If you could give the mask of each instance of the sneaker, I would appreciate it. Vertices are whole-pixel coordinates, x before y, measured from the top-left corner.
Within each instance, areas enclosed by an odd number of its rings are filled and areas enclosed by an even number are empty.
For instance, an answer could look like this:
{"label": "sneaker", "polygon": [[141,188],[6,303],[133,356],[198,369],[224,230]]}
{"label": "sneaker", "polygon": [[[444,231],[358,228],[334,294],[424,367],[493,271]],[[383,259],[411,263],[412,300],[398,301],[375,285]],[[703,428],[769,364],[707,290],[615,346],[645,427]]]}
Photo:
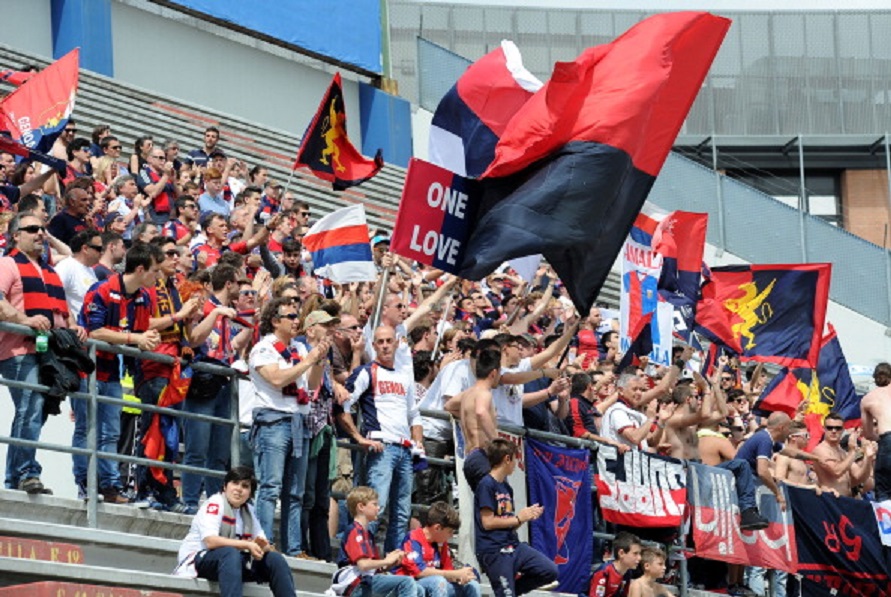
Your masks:
{"label": "sneaker", "polygon": [[130,500],[122,494],[118,488],[110,487],[112,488],[103,488],[99,490],[104,499],[104,503],[122,505],[130,503]]}
{"label": "sneaker", "polygon": [[[76,482],[78,499],[87,502],[88,498],[86,483],[82,482]],[[101,502],[105,500],[101,492],[98,495],[98,501]]]}
{"label": "sneaker", "polygon": [[37,476],[22,480],[19,484],[18,489],[24,491],[30,495],[42,494],[44,492],[45,488],[43,484]]}
{"label": "sneaker", "polygon": [[296,559],[312,561],[322,561],[317,558],[314,557],[307,553],[308,552],[303,551],[294,556],[292,556]]}
{"label": "sneaker", "polygon": [[189,506],[181,502],[178,502],[173,506],[169,508],[169,512],[191,516],[197,515],[198,508],[194,506]]}
{"label": "sneaker", "polygon": [[559,586],[560,582],[559,580],[555,580],[540,587],[536,590],[545,591],[553,591]]}
{"label": "sneaker", "polygon": [[740,529],[743,531],[755,531],[764,529],[769,526],[769,521],[760,515],[756,508],[749,508],[741,512],[740,525]]}
{"label": "sneaker", "polygon": [[744,585],[735,584],[728,587],[728,595],[736,597],[756,597],[756,594],[748,587]]}

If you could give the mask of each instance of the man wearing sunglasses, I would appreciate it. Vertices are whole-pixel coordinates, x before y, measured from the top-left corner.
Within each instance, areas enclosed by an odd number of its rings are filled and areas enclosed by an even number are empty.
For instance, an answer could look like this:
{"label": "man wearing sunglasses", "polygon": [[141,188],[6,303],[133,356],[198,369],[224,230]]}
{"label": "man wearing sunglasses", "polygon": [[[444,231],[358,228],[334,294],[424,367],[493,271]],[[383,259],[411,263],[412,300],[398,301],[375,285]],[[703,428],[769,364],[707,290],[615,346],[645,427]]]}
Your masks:
{"label": "man wearing sunglasses", "polygon": [[891,499],[891,364],[884,362],[877,365],[874,371],[873,378],[877,387],[865,395],[861,402],[861,413],[864,437],[877,442],[877,455],[874,470],[875,487],[876,499],[880,501]]}
{"label": "man wearing sunglasses", "polygon": [[[251,381],[255,391],[254,416],[250,437],[259,484],[256,502],[257,517],[267,537],[276,539],[282,552],[288,555],[305,557],[301,522],[307,469],[310,456],[310,435],[308,421],[310,410],[310,396],[321,384],[324,364],[330,347],[327,337],[320,338],[309,352],[303,344],[292,345],[300,330],[298,308],[287,299],[277,298],[268,303],[261,313],[260,326],[261,340],[252,348],[249,359]],[[323,311],[314,311],[307,318],[307,327],[338,322]],[[274,518],[276,503],[281,497],[281,518],[279,532],[274,534]]]}
{"label": "man wearing sunglasses", "polygon": [[848,437],[847,451],[840,444],[845,431],[844,420],[839,414],[831,412],[824,419],[824,439],[814,448],[813,453],[821,457],[823,461],[814,463],[814,470],[820,487],[832,490],[845,497],[852,497],[852,488],[866,481],[871,473],[875,457],[875,451],[871,445],[865,450],[860,447],[860,428],[853,429]]}
{"label": "man wearing sunglasses", "polygon": [[74,313],[80,313],[86,291],[98,281],[94,268],[101,258],[102,252],[102,242],[100,232],[93,230],[85,230],[74,235],[69,244],[72,252],[71,256],[60,261],[56,266],[56,271],[63,283],[70,311]]}
{"label": "man wearing sunglasses", "polygon": [[[9,235],[15,246],[8,256],[0,259],[0,293],[4,298],[0,312],[2,320],[25,325],[39,331],[47,331],[53,328],[76,327],[65,297],[64,287],[54,269],[48,265],[43,255],[46,232],[41,218],[30,214],[20,214],[10,222]],[[34,338],[0,331],[0,373],[5,379],[38,384],[38,362]],[[44,396],[40,392],[10,387],[9,391],[15,410],[10,437],[39,442],[43,421]],[[7,489],[20,489],[32,494],[52,492],[44,486],[40,479],[42,469],[36,458],[36,449],[9,445],[7,453],[5,484]]]}

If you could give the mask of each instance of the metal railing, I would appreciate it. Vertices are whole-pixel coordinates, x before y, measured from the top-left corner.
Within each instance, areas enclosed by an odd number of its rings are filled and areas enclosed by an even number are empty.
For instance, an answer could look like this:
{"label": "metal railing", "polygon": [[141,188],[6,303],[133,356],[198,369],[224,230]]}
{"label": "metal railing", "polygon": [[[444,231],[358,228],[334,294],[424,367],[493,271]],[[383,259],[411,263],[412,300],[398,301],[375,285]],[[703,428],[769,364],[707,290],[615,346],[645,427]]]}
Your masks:
{"label": "metal railing", "polygon": [[[231,448],[232,461],[239,461],[240,441],[238,418],[238,406],[237,383],[230,383],[230,419],[222,418],[151,405],[126,402],[121,398],[99,395],[98,388],[95,370],[88,378],[88,392],[74,392],[68,394],[69,398],[88,401],[86,449],[52,443],[0,436],[0,443],[88,457],[87,480],[87,523],[90,528],[98,528],[98,462],[100,458],[149,467],[154,467],[207,476],[224,477],[226,472],[116,453],[100,452],[98,448],[98,404],[108,404],[126,406],[148,412],[232,427]],[[96,361],[96,350],[167,364],[174,364],[174,357],[139,350],[131,347],[110,344],[88,338],[86,343],[91,360]],[[190,365],[194,370],[232,378],[237,375],[236,371],[228,367],[193,361]],[[35,384],[0,378],[0,385],[46,393],[50,388],[41,384]],[[29,336],[36,336],[35,331],[29,327],[0,321],[0,332]]]}

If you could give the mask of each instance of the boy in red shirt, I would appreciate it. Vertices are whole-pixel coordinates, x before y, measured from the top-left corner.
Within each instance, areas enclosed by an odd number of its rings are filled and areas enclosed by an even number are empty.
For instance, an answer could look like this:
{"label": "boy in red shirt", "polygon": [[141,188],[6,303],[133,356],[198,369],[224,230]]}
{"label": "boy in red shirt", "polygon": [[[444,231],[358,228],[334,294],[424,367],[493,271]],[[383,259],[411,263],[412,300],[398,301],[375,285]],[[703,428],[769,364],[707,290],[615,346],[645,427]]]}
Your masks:
{"label": "boy in red shirt", "polygon": [[619,532],[613,541],[613,549],[614,561],[603,563],[595,572],[591,580],[589,597],[628,597],[632,572],[637,568],[641,558],[641,543],[639,537],[627,532]]}

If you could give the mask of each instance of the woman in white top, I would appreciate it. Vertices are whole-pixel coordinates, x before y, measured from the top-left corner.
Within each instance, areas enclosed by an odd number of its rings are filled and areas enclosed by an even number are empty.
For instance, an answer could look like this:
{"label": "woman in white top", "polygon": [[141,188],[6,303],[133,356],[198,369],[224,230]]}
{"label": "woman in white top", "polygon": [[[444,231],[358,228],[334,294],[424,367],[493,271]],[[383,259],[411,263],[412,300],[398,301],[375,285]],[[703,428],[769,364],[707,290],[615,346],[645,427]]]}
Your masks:
{"label": "woman in white top", "polygon": [[248,503],[258,485],[252,469],[247,467],[235,467],[228,472],[224,480],[223,491],[210,497],[199,509],[178,552],[179,564],[173,573],[178,576],[203,578],[219,582],[221,597],[242,597],[244,582],[268,582],[275,597],[293,597],[295,593],[292,575],[285,559],[268,541],[255,515],[253,506]]}

